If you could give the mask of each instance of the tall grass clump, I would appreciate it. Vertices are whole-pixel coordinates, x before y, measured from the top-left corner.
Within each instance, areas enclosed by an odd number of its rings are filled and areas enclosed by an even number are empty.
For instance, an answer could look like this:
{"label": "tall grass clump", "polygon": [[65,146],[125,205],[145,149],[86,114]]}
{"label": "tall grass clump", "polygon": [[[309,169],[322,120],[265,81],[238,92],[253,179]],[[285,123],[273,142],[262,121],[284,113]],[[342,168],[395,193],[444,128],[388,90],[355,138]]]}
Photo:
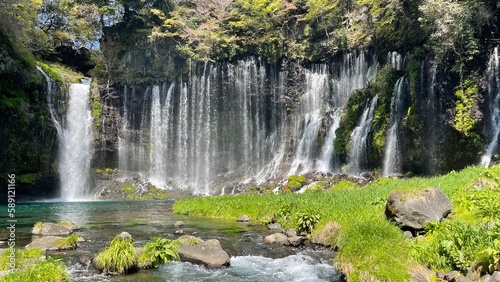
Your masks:
{"label": "tall grass clump", "polygon": [[136,249],[132,240],[132,238],[121,238],[117,235],[111,242],[109,246],[103,251],[98,254],[94,260],[96,266],[99,268],[111,273],[125,274],[137,268],[137,256]]}
{"label": "tall grass clump", "polygon": [[[437,245],[454,239],[445,235],[445,230],[461,228],[459,223],[450,226],[434,227],[425,237],[414,242],[403,237],[400,229],[386,219],[384,214],[385,204],[390,193],[394,191],[414,192],[432,187],[440,188],[451,200],[453,208],[450,219],[437,225],[447,224],[448,221],[460,221],[475,225],[474,230],[478,230],[480,240],[491,243],[486,244],[480,243],[478,248],[471,247],[471,252],[478,253],[464,264],[493,268],[498,268],[494,237],[485,235],[484,224],[498,216],[498,187],[500,183],[500,166],[494,166],[488,169],[474,165],[459,172],[453,171],[445,175],[431,178],[418,177],[407,179],[398,179],[380,178],[361,188],[345,182],[325,191],[314,193],[271,195],[228,195],[213,197],[192,197],[179,200],[174,204],[174,213],[196,216],[205,216],[217,218],[236,218],[242,214],[248,214],[252,219],[264,223],[275,214],[277,221],[287,228],[296,227],[298,215],[306,211],[320,220],[309,226],[321,226],[331,220],[336,221],[343,227],[337,245],[339,250],[334,262],[346,274],[349,281],[363,281],[373,279],[384,281],[408,281],[411,277],[410,273],[425,264],[435,269],[462,269],[466,266],[452,262],[452,251],[447,262],[431,263],[432,260],[443,260],[443,258],[432,258],[425,254],[435,251]],[[434,235],[436,243],[430,242]]]}

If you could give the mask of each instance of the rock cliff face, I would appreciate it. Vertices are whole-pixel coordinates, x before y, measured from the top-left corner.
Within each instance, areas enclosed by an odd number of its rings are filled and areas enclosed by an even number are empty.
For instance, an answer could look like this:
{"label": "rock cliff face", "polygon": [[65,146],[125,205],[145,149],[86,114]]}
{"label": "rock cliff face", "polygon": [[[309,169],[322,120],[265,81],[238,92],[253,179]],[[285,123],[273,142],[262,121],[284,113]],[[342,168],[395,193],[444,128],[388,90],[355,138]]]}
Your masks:
{"label": "rock cliff face", "polygon": [[[451,71],[451,62],[435,65],[431,56],[416,52],[404,56],[395,52],[380,54],[370,51],[352,51],[333,57],[329,63],[306,65],[284,61],[270,64],[263,59],[250,57],[232,62],[208,63],[192,63],[189,71],[170,74],[151,83],[128,84],[122,81],[115,84],[113,94],[102,100],[103,110],[96,136],[94,166],[117,168],[132,178],[140,177],[142,182],[161,188],[178,188],[201,194],[221,193],[241,182],[259,183],[267,180],[315,171],[363,175],[363,173],[385,168],[383,160],[389,148],[398,168],[393,173],[431,175],[477,163],[489,139],[487,128],[492,126],[484,119],[491,114],[488,105],[491,101],[487,56],[481,63],[483,67],[471,83],[476,87],[473,100],[464,105],[457,94],[458,74]],[[151,60],[136,58],[140,53],[135,52],[134,57],[126,56],[124,64],[147,72]],[[456,110],[467,107],[473,127],[468,133],[461,130]],[[363,152],[352,154],[356,127],[364,127]],[[389,141],[389,129],[398,136],[396,141]],[[372,111],[367,111],[376,95],[378,99]],[[399,122],[392,129],[394,116],[399,116]],[[345,151],[339,151],[335,142],[340,142]],[[404,81],[405,85],[397,90],[398,81]],[[363,118],[364,111],[373,116]],[[364,120],[371,120],[372,124],[363,124]],[[353,156],[360,156],[358,160],[352,161]],[[396,103],[401,103],[401,107],[392,107]],[[352,162],[358,167],[352,169]]]}

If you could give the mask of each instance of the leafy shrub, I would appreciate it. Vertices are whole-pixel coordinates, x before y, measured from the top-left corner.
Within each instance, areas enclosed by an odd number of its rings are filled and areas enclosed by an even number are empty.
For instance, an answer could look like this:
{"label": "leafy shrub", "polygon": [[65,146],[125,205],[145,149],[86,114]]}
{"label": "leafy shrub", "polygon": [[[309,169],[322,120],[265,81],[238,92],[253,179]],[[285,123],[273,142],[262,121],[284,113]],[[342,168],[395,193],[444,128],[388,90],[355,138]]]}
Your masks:
{"label": "leafy shrub", "polygon": [[416,258],[423,263],[427,263],[432,269],[454,269],[462,271],[466,271],[470,268],[481,268],[482,271],[488,271],[488,269],[498,269],[498,255],[500,252],[500,225],[490,223],[479,225],[468,224],[460,221],[452,221],[454,222],[441,223],[431,222],[426,227],[427,233],[423,239],[417,239],[413,247],[413,253]]}
{"label": "leafy shrub", "polygon": [[292,208],[291,204],[287,203],[283,203],[281,207],[279,208],[277,213],[276,214],[277,221],[283,225],[285,227],[289,226],[291,222],[292,212]]}
{"label": "leafy shrub", "polygon": [[[154,238],[153,240],[148,242],[144,247],[144,251],[139,259],[140,262],[144,262],[145,261],[150,262],[153,267],[157,268],[159,264],[164,264],[171,260],[179,260],[178,248],[179,244],[177,241],[173,241],[169,239],[163,238]],[[144,263],[139,263],[142,265]]]}
{"label": "leafy shrub", "polygon": [[105,270],[109,272],[113,272],[122,274],[126,274],[129,270],[135,268],[137,265],[137,257],[136,250],[131,238],[120,239],[117,235],[111,242],[110,246],[109,246],[103,251],[98,254],[95,259],[95,262],[98,267]]}
{"label": "leafy shrub", "polygon": [[307,212],[300,212],[296,214],[296,229],[298,233],[303,233],[301,232],[309,233],[313,230],[316,224],[320,221],[320,215],[309,211]]}

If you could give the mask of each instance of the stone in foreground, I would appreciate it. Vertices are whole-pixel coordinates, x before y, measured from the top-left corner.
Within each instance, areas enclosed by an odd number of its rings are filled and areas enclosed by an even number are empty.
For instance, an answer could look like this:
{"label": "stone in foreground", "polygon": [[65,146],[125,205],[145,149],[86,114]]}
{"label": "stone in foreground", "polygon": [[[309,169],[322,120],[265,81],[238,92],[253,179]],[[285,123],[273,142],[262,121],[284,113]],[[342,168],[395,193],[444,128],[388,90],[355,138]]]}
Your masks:
{"label": "stone in foreground", "polygon": [[212,239],[205,241],[197,237],[191,236],[184,236],[179,238],[180,246],[178,252],[181,260],[191,262],[193,263],[206,265],[208,267],[216,267],[229,266],[230,262],[230,258],[227,252],[223,250],[218,240]]}
{"label": "stone in foreground", "polygon": [[450,201],[444,193],[439,188],[431,188],[415,192],[405,193],[398,191],[391,193],[386,204],[385,212],[387,219],[395,221],[402,229],[423,230],[425,224],[432,221],[440,221],[444,218],[451,212],[452,206]]}
{"label": "stone in foreground", "polygon": [[36,235],[49,236],[65,236],[70,234],[74,231],[72,229],[58,224],[52,223],[43,223],[40,227],[38,224],[33,227],[32,232],[32,233]]}
{"label": "stone in foreground", "polygon": [[177,221],[174,223],[174,227],[177,228],[185,226],[185,223],[182,221]]}
{"label": "stone in foreground", "polygon": [[264,238],[264,242],[269,244],[278,243],[286,245],[290,244],[289,243],[288,238],[285,234],[279,233],[276,233],[269,235]]}
{"label": "stone in foreground", "polygon": [[73,249],[76,247],[68,245],[63,242],[64,237],[54,236],[46,236],[32,242],[25,247],[26,249],[37,248],[44,250],[54,251],[57,250],[62,250]]}

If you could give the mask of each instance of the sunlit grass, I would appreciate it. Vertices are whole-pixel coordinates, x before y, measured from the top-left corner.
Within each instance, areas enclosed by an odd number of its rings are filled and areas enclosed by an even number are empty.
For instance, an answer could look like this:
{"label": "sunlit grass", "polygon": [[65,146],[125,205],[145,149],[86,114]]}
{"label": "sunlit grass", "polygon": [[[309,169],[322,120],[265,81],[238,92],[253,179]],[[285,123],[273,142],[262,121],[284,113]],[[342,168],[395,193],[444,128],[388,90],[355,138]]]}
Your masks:
{"label": "sunlit grass", "polygon": [[179,200],[174,204],[174,212],[194,216],[205,216],[219,218],[236,218],[243,214],[248,214],[253,221],[265,222],[285,206],[294,214],[307,211],[317,213],[321,217],[318,227],[331,220],[341,223],[342,229],[338,244],[339,251],[335,261],[348,276],[350,281],[359,281],[372,277],[384,281],[405,281],[410,279],[410,271],[418,267],[417,260],[411,256],[412,242],[404,238],[399,228],[386,220],[384,214],[385,202],[392,191],[412,191],[435,187],[441,189],[450,199],[453,205],[452,218],[482,221],[482,217],[464,199],[464,195],[470,192],[471,185],[481,178],[493,179],[500,174],[500,165],[488,169],[474,165],[459,172],[451,172],[444,176],[403,179],[393,179],[381,178],[362,188],[346,183],[323,192],[299,194],[269,195],[247,195],[208,197],[192,197]]}

